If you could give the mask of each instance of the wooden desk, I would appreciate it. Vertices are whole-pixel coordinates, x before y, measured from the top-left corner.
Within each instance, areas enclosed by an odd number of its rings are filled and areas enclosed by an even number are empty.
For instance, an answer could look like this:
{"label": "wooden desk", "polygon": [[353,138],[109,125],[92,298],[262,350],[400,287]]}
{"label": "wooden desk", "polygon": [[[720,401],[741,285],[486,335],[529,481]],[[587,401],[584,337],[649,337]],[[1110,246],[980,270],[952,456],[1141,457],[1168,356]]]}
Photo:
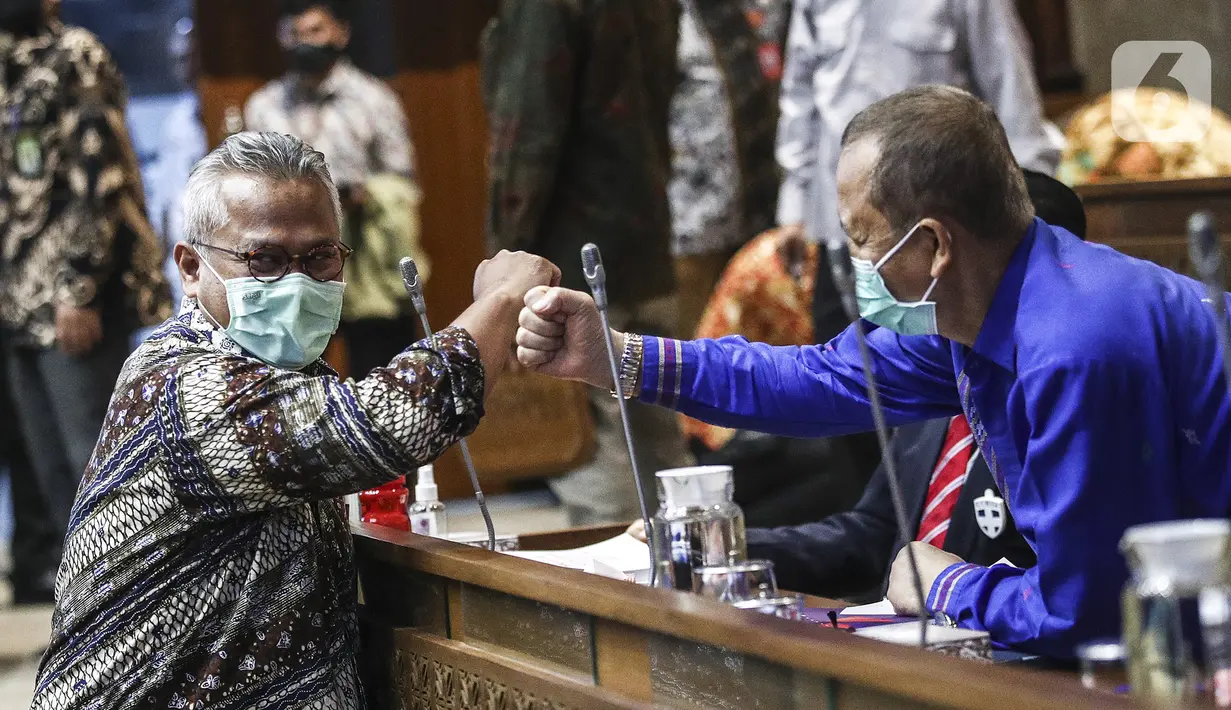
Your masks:
{"label": "wooden desk", "polygon": [[[361,614],[366,636],[362,657],[366,685],[377,708],[517,709],[688,707],[747,709],[829,708],[834,709],[935,708],[1048,710],[1134,708],[1133,700],[1087,692],[1069,675],[981,664],[869,640],[813,624],[792,622],[742,611],[685,593],[647,588],[434,539],[368,526],[354,528],[358,567],[365,601]],[[523,547],[559,547],[604,539],[623,526],[523,539]]]}
{"label": "wooden desk", "polygon": [[1149,260],[1184,274],[1193,275],[1186,240],[1187,220],[1192,213],[1201,210],[1211,210],[1221,231],[1226,258],[1231,258],[1231,177],[1205,179],[1091,184],[1076,187],[1076,191],[1084,202],[1088,219],[1088,239],[1093,242],[1105,243],[1127,254]]}

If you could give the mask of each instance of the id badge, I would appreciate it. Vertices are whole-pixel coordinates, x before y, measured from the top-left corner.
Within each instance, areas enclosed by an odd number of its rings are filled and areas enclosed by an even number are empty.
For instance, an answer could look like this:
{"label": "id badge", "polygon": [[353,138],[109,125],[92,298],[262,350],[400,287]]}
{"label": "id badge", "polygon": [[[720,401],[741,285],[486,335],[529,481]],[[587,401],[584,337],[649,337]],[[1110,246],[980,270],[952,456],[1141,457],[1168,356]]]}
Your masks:
{"label": "id badge", "polygon": [[22,177],[28,179],[37,179],[43,175],[45,159],[43,147],[38,132],[32,128],[25,128],[18,131],[15,144],[14,157],[18,174]]}

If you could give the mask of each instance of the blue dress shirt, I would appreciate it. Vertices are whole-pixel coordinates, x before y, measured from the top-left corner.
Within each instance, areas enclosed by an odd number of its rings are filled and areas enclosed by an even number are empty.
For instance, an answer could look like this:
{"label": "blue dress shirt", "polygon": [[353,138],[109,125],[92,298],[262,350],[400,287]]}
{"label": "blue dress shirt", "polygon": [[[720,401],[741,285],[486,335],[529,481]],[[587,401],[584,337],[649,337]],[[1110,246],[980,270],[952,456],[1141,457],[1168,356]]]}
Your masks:
{"label": "blue dress shirt", "polygon": [[[973,349],[936,336],[899,336],[885,329],[873,329],[868,336],[880,392],[890,426],[964,413],[1023,535],[1037,553],[1038,565],[1029,569],[955,564],[937,578],[928,595],[928,610],[947,613],[963,627],[988,630],[994,641],[1057,657],[1071,657],[1078,642],[1120,633],[1119,595],[1129,573],[1117,546],[1126,527],[1141,523],[1195,517],[1224,517],[1231,509],[1231,409],[1210,310],[1201,283],[1035,220],[1008,265]],[[737,338],[689,342],[647,338],[640,398],[719,425],[797,436],[826,436],[871,429],[872,421],[855,335],[850,329],[826,345],[776,348]]]}

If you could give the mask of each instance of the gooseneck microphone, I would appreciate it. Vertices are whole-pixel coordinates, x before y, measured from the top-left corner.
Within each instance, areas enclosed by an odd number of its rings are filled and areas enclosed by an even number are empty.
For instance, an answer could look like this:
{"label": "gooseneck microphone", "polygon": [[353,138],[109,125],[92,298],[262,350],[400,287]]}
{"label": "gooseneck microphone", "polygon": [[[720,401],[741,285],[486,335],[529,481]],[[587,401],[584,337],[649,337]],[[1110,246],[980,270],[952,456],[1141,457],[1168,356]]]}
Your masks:
{"label": "gooseneck microphone", "polygon": [[1231,329],[1229,325],[1225,299],[1226,279],[1220,240],[1216,232],[1213,217],[1210,213],[1205,211],[1192,214],[1188,222],[1188,240],[1190,259],[1199,278],[1206,286],[1209,303],[1213,312],[1224,372],[1229,387],[1231,387]]}
{"label": "gooseneck microphone", "polygon": [[[400,262],[400,270],[403,282],[433,350],[441,354],[437,339],[429,324],[423,292],[423,286],[416,263],[409,257],[403,257]],[[468,448],[466,437],[459,439],[459,447],[468,472],[476,499],[486,526],[489,550],[496,551],[494,525]],[[460,409],[462,405],[460,400],[455,397],[455,405]]]}
{"label": "gooseneck microphone", "polygon": [[655,587],[658,573],[657,556],[653,539],[651,523],[643,489],[625,399],[622,392],[618,361],[615,351],[608,314],[608,299],[606,287],[606,277],[599,249],[594,243],[587,243],[581,250],[583,275],[591,291],[599,313],[614,387],[630,462],[641,515],[647,537],[651,569],[650,585]]}
{"label": "gooseneck microphone", "polygon": [[926,596],[914,551],[911,546],[913,537],[894,457],[890,451],[889,432],[877,386],[871,352],[859,313],[851,256],[845,240],[829,241],[826,247],[834,283],[855,332],[876,433],[889,486],[900,538],[907,555],[916,596],[920,611],[920,646],[926,646],[929,617],[926,607]]}

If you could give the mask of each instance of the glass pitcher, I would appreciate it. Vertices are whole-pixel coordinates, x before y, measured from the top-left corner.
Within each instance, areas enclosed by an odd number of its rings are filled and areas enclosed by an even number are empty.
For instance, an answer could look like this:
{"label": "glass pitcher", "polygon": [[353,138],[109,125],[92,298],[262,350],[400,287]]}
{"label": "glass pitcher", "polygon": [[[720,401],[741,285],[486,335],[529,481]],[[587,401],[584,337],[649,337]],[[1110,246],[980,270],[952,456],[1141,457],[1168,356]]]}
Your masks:
{"label": "glass pitcher", "polygon": [[1123,593],[1123,637],[1132,692],[1139,697],[1165,702],[1202,695],[1213,685],[1207,682],[1207,662],[1222,657],[1221,649],[1211,648],[1209,642],[1222,643],[1213,637],[1204,638],[1200,609],[1203,595],[1209,617],[1209,595],[1226,587],[1228,543],[1231,539],[1231,522],[1224,520],[1185,520],[1141,525],[1129,528],[1121,539],[1121,549],[1128,561],[1131,577]]}
{"label": "glass pitcher", "polygon": [[687,590],[692,590],[694,569],[732,564],[744,561],[746,557],[745,526],[743,512],[733,500],[733,469],[729,466],[698,466],[661,471],[656,474],[660,506],[652,522],[651,538],[659,565],[655,583],[659,586]]}

